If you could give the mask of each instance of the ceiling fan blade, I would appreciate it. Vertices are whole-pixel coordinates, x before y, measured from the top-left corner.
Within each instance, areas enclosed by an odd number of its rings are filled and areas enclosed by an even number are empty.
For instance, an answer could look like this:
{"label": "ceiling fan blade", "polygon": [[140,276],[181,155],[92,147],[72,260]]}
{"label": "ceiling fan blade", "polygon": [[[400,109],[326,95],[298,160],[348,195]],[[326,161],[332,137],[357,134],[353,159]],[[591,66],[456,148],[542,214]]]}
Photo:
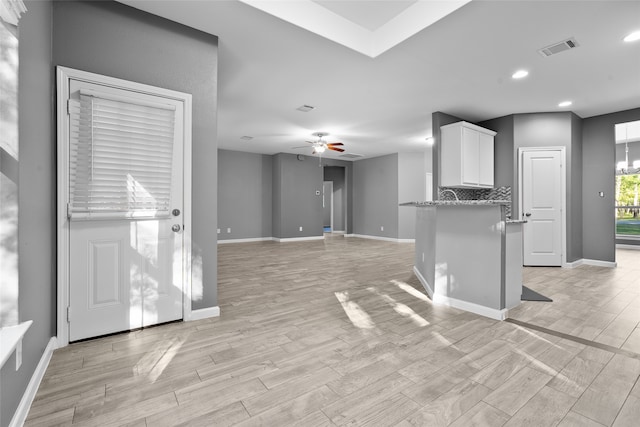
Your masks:
{"label": "ceiling fan blade", "polygon": [[292,149],[306,149],[310,147],[307,146],[300,146],[296,147],[292,147]]}
{"label": "ceiling fan blade", "polygon": [[337,143],[329,143],[326,145],[331,146],[343,146],[344,144],[340,142],[335,142]]}
{"label": "ceiling fan blade", "polygon": [[313,142],[315,141],[304,141],[311,144],[314,144],[318,141]]}
{"label": "ceiling fan blade", "polygon": [[343,152],[345,151],[344,149],[330,146],[326,147],[330,150],[331,150],[339,152]]}

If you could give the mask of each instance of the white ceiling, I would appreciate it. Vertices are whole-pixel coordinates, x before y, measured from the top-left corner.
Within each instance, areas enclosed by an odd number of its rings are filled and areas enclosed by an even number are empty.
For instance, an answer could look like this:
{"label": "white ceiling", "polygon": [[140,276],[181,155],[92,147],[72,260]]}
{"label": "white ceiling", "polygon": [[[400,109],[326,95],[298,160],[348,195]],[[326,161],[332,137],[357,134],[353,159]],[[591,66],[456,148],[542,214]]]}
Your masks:
{"label": "white ceiling", "polygon": [[[301,8],[319,7],[314,32],[237,0],[193,1],[122,0],[121,2],[192,27],[219,36],[219,87],[218,138],[219,148],[269,154],[284,152],[310,154],[310,150],[293,150],[317,131],[330,132],[327,142],[342,141],[349,152],[370,157],[397,152],[417,152],[426,150],[425,138],[431,135],[431,112],[440,111],[476,122],[515,113],[561,111],[571,110],[582,118],[640,107],[640,42],[624,43],[621,38],[640,29],[640,1],[563,1],[475,0],[456,8],[465,1],[333,1],[317,0],[245,1],[253,3],[273,3],[291,19],[309,14]],[[394,30],[396,42],[390,48],[360,49],[339,33],[346,28],[378,43]],[[580,47],[544,58],[536,50],[573,36]],[[398,26],[407,15],[424,28],[414,33]],[[523,80],[512,80],[511,74],[522,67],[531,73]],[[304,103],[317,107],[308,114],[295,110]],[[573,106],[563,109],[556,106],[563,100],[573,100]],[[344,26],[332,25],[342,19]],[[253,136],[248,142],[241,136]],[[333,152],[323,156],[338,157]]]}

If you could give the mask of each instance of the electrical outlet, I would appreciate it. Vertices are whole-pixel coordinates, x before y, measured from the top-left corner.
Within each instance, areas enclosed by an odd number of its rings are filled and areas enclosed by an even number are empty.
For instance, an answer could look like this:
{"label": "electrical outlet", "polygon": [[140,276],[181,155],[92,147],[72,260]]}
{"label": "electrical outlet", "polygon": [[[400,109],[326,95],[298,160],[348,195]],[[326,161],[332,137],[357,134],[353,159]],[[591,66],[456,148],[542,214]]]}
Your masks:
{"label": "electrical outlet", "polygon": [[303,227],[301,225],[299,228],[299,231],[303,231]]}
{"label": "electrical outlet", "polygon": [[218,235],[219,234],[221,233],[221,229],[219,227],[217,230]]}
{"label": "electrical outlet", "polygon": [[384,231],[384,226],[381,226],[380,229],[382,231]]}
{"label": "electrical outlet", "polygon": [[227,233],[231,233],[231,228],[227,228]]}

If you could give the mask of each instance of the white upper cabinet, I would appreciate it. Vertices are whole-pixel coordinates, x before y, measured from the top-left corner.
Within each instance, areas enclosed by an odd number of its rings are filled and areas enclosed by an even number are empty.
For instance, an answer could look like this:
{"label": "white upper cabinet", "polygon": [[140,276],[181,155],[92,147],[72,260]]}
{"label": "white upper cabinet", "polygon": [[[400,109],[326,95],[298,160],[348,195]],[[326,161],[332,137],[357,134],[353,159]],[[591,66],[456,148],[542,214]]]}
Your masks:
{"label": "white upper cabinet", "polygon": [[440,186],[451,187],[482,188],[492,188],[494,184],[494,137],[496,132],[462,121],[441,127],[441,142],[440,146],[441,158],[441,177]]}

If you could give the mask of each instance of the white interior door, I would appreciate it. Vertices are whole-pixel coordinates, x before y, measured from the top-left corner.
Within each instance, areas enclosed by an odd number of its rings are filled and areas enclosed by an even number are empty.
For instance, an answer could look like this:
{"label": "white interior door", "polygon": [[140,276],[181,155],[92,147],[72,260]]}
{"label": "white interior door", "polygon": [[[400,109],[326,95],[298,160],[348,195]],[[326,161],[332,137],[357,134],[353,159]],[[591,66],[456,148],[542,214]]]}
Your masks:
{"label": "white interior door", "polygon": [[549,150],[551,151],[533,150],[522,152],[521,177],[522,218],[528,221],[523,226],[523,257],[524,265],[533,266],[562,266],[562,162],[561,151]]}
{"label": "white interior door", "polygon": [[[69,279],[69,340],[73,341],[179,319],[183,317],[183,198],[183,105],[182,101],[72,79],[69,84],[69,168],[69,252],[68,257]],[[88,181],[75,184],[84,176]],[[160,131],[150,131],[149,127]]]}

